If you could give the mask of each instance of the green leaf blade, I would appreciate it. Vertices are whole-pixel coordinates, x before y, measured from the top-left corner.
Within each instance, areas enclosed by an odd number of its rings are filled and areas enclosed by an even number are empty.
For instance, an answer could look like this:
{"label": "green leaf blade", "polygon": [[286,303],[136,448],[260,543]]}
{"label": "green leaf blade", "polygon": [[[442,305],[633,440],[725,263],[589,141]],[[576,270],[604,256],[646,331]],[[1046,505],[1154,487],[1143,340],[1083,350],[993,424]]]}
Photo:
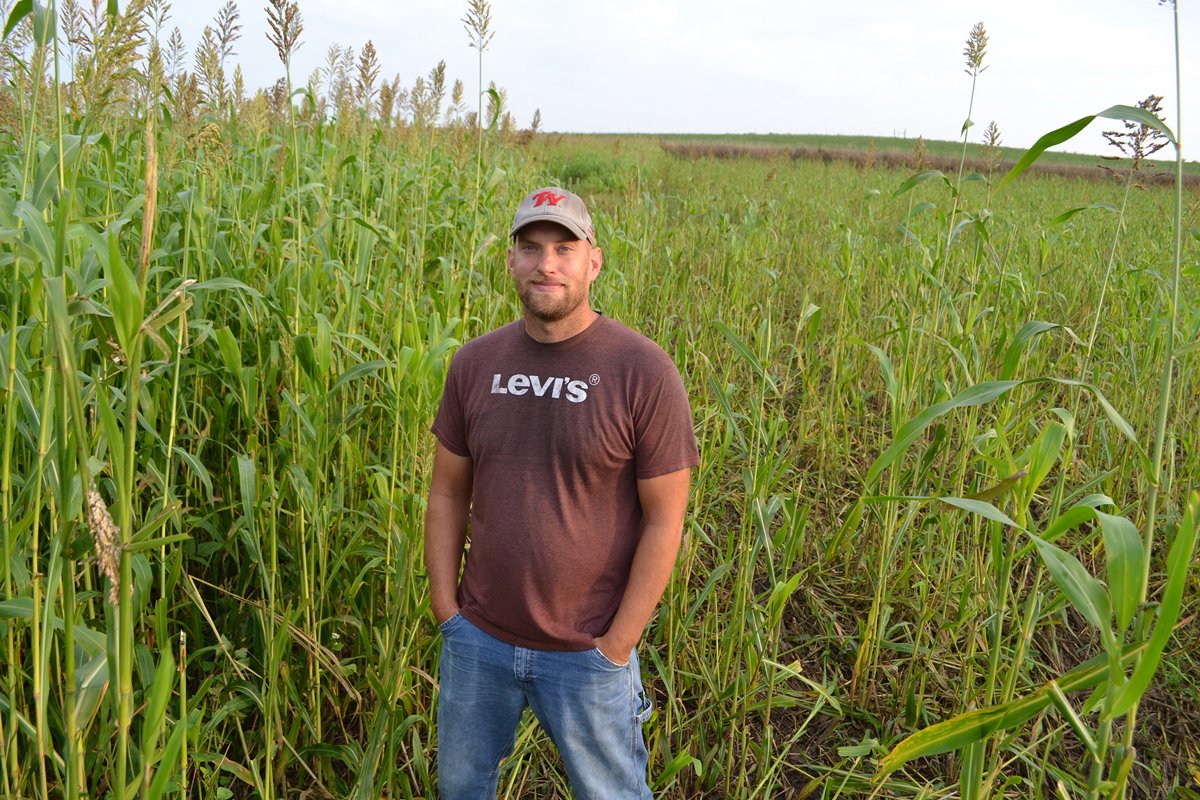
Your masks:
{"label": "green leaf blade", "polygon": [[[969,711],[915,732],[897,744],[879,763],[879,774],[886,774],[894,771],[913,759],[957,750],[979,741],[997,732],[1010,729],[1031,719],[1051,704],[1048,682],[1032,694],[998,706]],[[1063,692],[1073,692],[1093,688],[1107,679],[1110,667],[1108,654],[1103,654],[1074,667],[1055,681]],[[1119,662],[1123,667],[1143,655],[1146,648],[1145,643],[1127,648],[1122,654]]]}
{"label": "green leaf blade", "polygon": [[917,174],[912,176],[902,183],[898,189],[894,192],[893,197],[897,197],[909,191],[916,186],[929,180],[939,178],[948,183],[948,177],[940,170],[932,169]]}
{"label": "green leaf blade", "polygon": [[55,262],[55,249],[54,238],[44,218],[43,213],[26,201],[20,200],[14,207],[13,214],[24,223],[29,245],[43,262],[46,268],[51,268]]}
{"label": "green leaf blade", "polygon": [[1110,626],[1111,611],[1107,593],[1104,588],[1073,555],[1033,534],[1029,534],[1053,580],[1079,613],[1099,631]]}
{"label": "green leaf blade", "polygon": [[1024,530],[1020,525],[990,503],[982,500],[957,497],[942,497],[938,500],[943,503],[977,515],[989,520],[1020,530]]}
{"label": "green leaf blade", "polygon": [[1173,132],[1161,119],[1146,110],[1126,105],[1114,105],[1096,114],[1083,117],[1048,133],[1039,138],[1003,178],[997,186],[997,191],[1016,178],[1038,159],[1045,150],[1068,141],[1079,133],[1097,118],[1101,118],[1134,122],[1156,129],[1165,135],[1172,144],[1178,147],[1178,143]]}
{"label": "green leaf blade", "polygon": [[1166,645],[1170,639],[1181,610],[1184,591],[1192,564],[1192,555],[1196,544],[1200,506],[1200,494],[1192,493],[1174,542],[1168,554],[1167,563],[1168,578],[1159,605],[1158,616],[1146,647],[1146,652],[1139,660],[1131,676],[1115,697],[1110,711],[1115,717],[1125,714],[1141,697],[1150,683],[1157,668]]}
{"label": "green leaf blade", "polygon": [[174,683],[175,665],[174,659],[169,649],[163,651],[158,664],[148,698],[146,710],[142,717],[143,722],[142,737],[142,757],[148,760],[152,759],[151,754],[157,750],[159,740],[166,721],[166,708],[171,695]]}
{"label": "green leaf blade", "polygon": [[3,32],[3,38],[6,40],[11,33],[24,18],[32,12],[33,8],[33,4],[32,0],[19,0],[14,6],[5,25]]}
{"label": "green leaf blade", "polygon": [[863,482],[871,486],[887,468],[898,459],[901,455],[935,419],[955,409],[983,404],[995,399],[1023,382],[1017,381],[992,381],[973,385],[962,391],[952,399],[928,407],[901,427],[891,445],[873,462]]}
{"label": "green leaf blade", "polygon": [[1033,341],[1044,334],[1063,327],[1059,324],[1036,320],[1032,320],[1024,324],[1013,337],[1012,341],[1006,350],[1000,374],[1000,380],[1011,380],[1015,374],[1021,356]]}
{"label": "green leaf blade", "polygon": [[1042,155],[1049,148],[1068,141],[1089,125],[1095,119],[1095,115],[1090,115],[1069,123],[1042,136],[1018,161],[1002,179],[997,186],[997,192],[1018,177]]}
{"label": "green leaf blade", "polygon": [[1106,557],[1108,586],[1116,618],[1118,631],[1125,631],[1135,615],[1143,593],[1144,569],[1144,553],[1141,538],[1135,525],[1125,518],[1096,511],[1096,517],[1100,522],[1103,533]]}
{"label": "green leaf blade", "polygon": [[1121,105],[1115,105],[1095,115],[1096,117],[1137,123],[1157,130],[1161,133],[1174,145],[1178,145],[1175,135],[1165,122],[1149,111],[1135,106]]}

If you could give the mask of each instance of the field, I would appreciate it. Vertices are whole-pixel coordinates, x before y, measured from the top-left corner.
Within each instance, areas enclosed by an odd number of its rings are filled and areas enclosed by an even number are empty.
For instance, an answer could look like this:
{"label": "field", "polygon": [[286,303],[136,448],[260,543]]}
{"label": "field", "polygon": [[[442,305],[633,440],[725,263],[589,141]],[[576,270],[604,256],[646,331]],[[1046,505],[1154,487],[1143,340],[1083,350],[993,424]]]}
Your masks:
{"label": "field", "polygon": [[[916,138],[801,134],[663,134],[650,137],[671,144],[696,144],[720,147],[754,146],[786,152],[795,149],[807,151],[855,154],[861,157],[873,149],[877,154],[900,154],[909,159],[916,145]],[[1092,173],[1098,178],[1104,175],[1103,165],[1128,168],[1128,162],[1114,164],[1104,157],[1066,151],[1048,151],[1037,163],[1045,167],[1076,168],[1083,173]],[[962,154],[962,143],[932,139],[922,140],[930,157],[957,160]],[[999,161],[1012,165],[1025,153],[1024,149],[1001,145],[997,147]],[[1175,163],[1159,159],[1147,159],[1146,168],[1172,174]],[[1200,163],[1190,159],[1184,166],[1186,176],[1200,175]],[[983,146],[976,144],[968,150],[968,157],[981,158]],[[637,138],[650,135],[630,135],[623,138]]]}
{"label": "field", "polygon": [[[1001,174],[913,174],[905,168],[797,159],[688,157],[651,138],[563,136],[516,130],[499,109],[473,118],[413,105],[384,114],[370,69],[329,82],[289,107],[287,90],[242,98],[143,64],[112,41],[95,43],[94,59],[112,58],[115,86],[55,83],[33,14],[19,29],[30,70],[7,73],[0,97],[0,521],[3,543],[0,797],[435,798],[437,643],[422,566],[423,510],[434,443],[429,429],[449,358],[459,344],[520,315],[504,266],[507,227],[521,195],[537,185],[564,184],[590,201],[606,258],[593,305],[659,342],[675,360],[689,389],[701,449],[677,571],[640,647],[644,678],[656,709],[646,728],[654,790],[662,798],[1200,797],[1200,593],[1193,561],[1200,426],[1196,273],[1200,196],[1192,185],[1182,197],[1182,280],[1175,298],[1175,188],[1027,173],[1001,187]],[[568,797],[564,773],[543,733],[525,724],[502,774],[502,797]]]}

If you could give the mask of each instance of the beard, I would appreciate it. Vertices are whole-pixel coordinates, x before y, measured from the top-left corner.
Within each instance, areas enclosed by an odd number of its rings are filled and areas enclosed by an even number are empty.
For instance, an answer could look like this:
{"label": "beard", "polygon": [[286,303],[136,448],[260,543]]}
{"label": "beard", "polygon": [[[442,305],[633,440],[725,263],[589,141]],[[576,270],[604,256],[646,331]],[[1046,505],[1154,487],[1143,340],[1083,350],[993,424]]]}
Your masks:
{"label": "beard", "polygon": [[531,285],[527,285],[518,292],[523,306],[527,313],[533,317],[543,322],[556,322],[566,318],[582,306],[586,300],[586,294],[575,291],[568,286],[564,286],[562,292],[551,295],[542,294],[536,290]]}

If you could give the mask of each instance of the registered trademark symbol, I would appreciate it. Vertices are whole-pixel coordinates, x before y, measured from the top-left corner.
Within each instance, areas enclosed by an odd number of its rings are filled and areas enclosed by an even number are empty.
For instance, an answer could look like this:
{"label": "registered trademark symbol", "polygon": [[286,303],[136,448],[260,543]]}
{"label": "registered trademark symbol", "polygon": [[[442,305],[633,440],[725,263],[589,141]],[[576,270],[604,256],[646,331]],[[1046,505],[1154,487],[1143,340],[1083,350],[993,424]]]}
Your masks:
{"label": "registered trademark symbol", "polygon": [[589,379],[589,383],[594,386],[598,384],[601,380],[599,374],[592,374]]}

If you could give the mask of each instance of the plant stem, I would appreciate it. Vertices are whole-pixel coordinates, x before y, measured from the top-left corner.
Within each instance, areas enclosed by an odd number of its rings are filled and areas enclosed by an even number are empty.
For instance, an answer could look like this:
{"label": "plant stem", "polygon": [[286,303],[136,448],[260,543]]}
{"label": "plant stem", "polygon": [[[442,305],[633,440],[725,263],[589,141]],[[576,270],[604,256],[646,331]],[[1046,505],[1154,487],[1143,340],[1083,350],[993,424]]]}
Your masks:
{"label": "plant stem", "polygon": [[[31,534],[32,597],[31,612],[31,647],[33,663],[32,682],[37,742],[37,757],[39,789],[42,797],[49,797],[45,766],[47,755],[46,701],[45,692],[46,675],[43,670],[43,654],[51,644],[42,635],[41,600],[44,576],[40,567],[39,549],[41,532],[40,528],[41,514],[35,514]],[[47,358],[44,365],[43,390],[38,441],[33,508],[40,508],[41,504],[49,437],[50,398],[52,394],[52,360]]]}
{"label": "plant stem", "polygon": [[[1145,638],[1155,617],[1146,607],[1159,497],[1163,472],[1162,459],[1167,433],[1170,399],[1175,359],[1175,346],[1182,258],[1183,168],[1182,127],[1182,101],[1178,3],[1173,1],[1177,123],[1175,133],[1175,148],[1176,152],[1173,265],[1163,368],[1160,380],[1160,393],[1155,425],[1155,435],[1152,458],[1153,480],[1148,488],[1149,497],[1143,541],[1143,573],[1136,631],[1138,638]],[[1140,699],[1129,709],[1123,742],[1126,749],[1132,748]],[[1124,795],[1124,784],[1118,788]]]}

